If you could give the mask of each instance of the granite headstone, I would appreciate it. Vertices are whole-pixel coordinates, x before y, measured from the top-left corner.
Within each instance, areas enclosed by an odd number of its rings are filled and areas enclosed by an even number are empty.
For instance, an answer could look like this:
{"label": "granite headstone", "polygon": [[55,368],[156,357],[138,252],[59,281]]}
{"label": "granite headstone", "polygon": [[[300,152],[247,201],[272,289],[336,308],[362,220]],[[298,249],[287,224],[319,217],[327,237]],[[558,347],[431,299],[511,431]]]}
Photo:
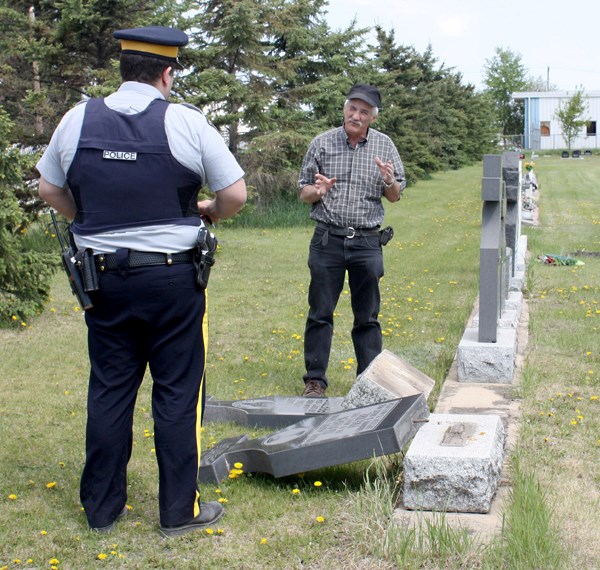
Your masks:
{"label": "granite headstone", "polygon": [[232,401],[207,398],[205,405],[204,422],[228,422],[257,427],[276,428],[288,426],[310,417],[333,413],[340,411],[343,398],[315,398],[272,396],[253,399]]}
{"label": "granite headstone", "polygon": [[202,454],[199,475],[200,483],[218,483],[227,478],[235,463],[241,463],[245,473],[265,473],[280,477],[398,452],[410,441],[429,416],[427,403],[422,393],[408,397],[330,414],[311,417],[261,438],[250,439],[246,435],[223,440]]}

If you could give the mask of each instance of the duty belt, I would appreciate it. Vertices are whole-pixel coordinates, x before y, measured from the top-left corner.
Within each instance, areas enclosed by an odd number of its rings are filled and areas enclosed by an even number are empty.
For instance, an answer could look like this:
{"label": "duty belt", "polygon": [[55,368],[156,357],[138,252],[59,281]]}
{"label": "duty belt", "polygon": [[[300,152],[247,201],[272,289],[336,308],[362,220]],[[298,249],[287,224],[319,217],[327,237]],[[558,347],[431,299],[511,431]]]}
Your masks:
{"label": "duty belt", "polygon": [[323,222],[318,222],[317,226],[326,229],[330,235],[341,236],[351,239],[356,236],[378,236],[381,231],[377,228],[363,228],[343,227],[337,226]]}
{"label": "duty belt", "polygon": [[[174,253],[143,252],[130,250],[127,259],[127,267],[142,267],[147,266],[170,265],[181,263],[192,263],[194,251],[190,250],[184,252]],[[118,254],[114,253],[96,255],[95,259],[98,270],[102,271],[118,269]]]}

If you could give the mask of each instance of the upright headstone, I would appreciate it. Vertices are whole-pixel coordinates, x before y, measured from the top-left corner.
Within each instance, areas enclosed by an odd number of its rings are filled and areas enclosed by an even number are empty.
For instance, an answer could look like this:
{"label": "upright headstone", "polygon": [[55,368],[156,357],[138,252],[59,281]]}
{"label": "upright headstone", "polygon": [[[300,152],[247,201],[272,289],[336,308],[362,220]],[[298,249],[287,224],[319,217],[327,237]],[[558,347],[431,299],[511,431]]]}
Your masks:
{"label": "upright headstone", "polygon": [[[480,256],[479,312],[466,329],[460,342],[457,353],[457,373],[459,382],[512,382],[515,368],[517,343],[516,326],[505,310],[510,291],[520,291],[519,285],[522,281],[522,262],[526,246],[522,241],[524,236],[519,236],[516,253],[506,248],[506,184],[503,174],[502,155],[485,155],[483,166],[482,193],[482,226]],[[507,328],[502,326],[503,321],[510,324]],[[510,269],[513,265],[520,271]],[[507,251],[511,251],[511,255],[507,255]]]}
{"label": "upright headstone", "polygon": [[505,185],[502,176],[502,155],[484,155],[482,186],[482,229],[480,251],[480,289],[479,330],[478,341],[483,342],[496,342],[497,336],[497,323],[504,305],[505,277],[504,271],[505,255]]}
{"label": "upright headstone", "polygon": [[425,397],[421,394],[369,406],[308,418],[264,437],[250,440],[247,436],[225,439],[202,454],[199,475],[200,483],[218,483],[227,478],[236,463],[241,463],[244,473],[266,473],[280,477],[398,452],[402,450],[430,415]]}
{"label": "upright headstone", "polygon": [[509,251],[507,254],[510,258],[507,263],[507,268],[509,273],[508,280],[514,275],[516,254],[519,243],[519,238],[521,234],[521,208],[522,204],[521,197],[522,186],[521,169],[521,162],[519,152],[503,152],[502,159],[502,176],[505,184],[506,194],[506,217],[505,228],[506,246]]}

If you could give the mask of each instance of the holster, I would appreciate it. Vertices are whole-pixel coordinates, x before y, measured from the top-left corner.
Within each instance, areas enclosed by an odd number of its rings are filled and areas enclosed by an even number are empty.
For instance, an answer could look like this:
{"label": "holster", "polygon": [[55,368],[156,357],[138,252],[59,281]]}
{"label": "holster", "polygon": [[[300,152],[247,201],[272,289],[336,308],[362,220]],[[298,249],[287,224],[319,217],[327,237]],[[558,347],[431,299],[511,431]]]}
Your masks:
{"label": "holster", "polygon": [[384,246],[393,238],[394,234],[393,228],[390,226],[388,226],[380,230],[380,242],[382,246]]}
{"label": "holster", "polygon": [[94,257],[93,250],[89,249],[78,250],[75,256],[75,263],[81,275],[84,292],[98,291],[99,287],[98,275]]}
{"label": "holster", "polygon": [[206,289],[210,275],[211,269],[215,262],[214,255],[216,251],[218,240],[206,227],[202,226],[198,232],[197,240],[194,253],[194,264],[196,268],[196,285],[201,289]]}

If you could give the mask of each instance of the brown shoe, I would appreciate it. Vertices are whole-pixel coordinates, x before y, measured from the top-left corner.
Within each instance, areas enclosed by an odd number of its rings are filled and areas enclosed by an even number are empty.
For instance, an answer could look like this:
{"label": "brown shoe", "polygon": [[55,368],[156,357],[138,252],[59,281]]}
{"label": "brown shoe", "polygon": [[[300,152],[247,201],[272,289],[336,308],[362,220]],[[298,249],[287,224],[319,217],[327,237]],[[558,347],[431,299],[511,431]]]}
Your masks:
{"label": "brown shoe", "polygon": [[305,384],[305,388],[302,396],[305,397],[314,398],[321,397],[325,397],[325,388],[319,381],[313,380],[308,380]]}

